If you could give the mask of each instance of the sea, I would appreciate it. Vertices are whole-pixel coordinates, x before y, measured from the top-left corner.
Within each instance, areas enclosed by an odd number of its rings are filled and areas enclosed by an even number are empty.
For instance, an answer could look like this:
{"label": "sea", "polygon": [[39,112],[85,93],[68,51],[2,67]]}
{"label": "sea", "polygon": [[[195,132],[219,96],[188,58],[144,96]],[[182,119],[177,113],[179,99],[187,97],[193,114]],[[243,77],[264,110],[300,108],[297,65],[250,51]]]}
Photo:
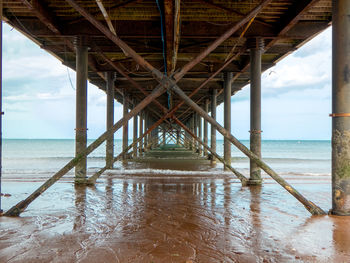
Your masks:
{"label": "sea", "polygon": [[[73,139],[3,139],[2,166],[2,174],[9,178],[30,175],[47,175],[55,173],[74,157],[75,145]],[[262,155],[265,162],[278,173],[286,175],[331,175],[331,142],[326,140],[322,141],[310,140],[262,140]],[[103,144],[88,156],[88,169],[93,170],[100,167],[104,167],[105,161],[105,145]],[[244,173],[247,174],[249,170],[249,160],[234,146],[232,146],[232,166]],[[117,139],[114,144],[115,146],[115,155],[121,152],[122,140]],[[223,156],[223,140],[217,140],[217,151],[219,155]],[[117,169],[122,167],[122,163],[118,162],[113,166]],[[249,147],[249,140],[241,140],[243,144]],[[89,145],[93,140],[88,140]],[[133,142],[130,139],[129,143]],[[219,169],[221,164],[218,164]]]}

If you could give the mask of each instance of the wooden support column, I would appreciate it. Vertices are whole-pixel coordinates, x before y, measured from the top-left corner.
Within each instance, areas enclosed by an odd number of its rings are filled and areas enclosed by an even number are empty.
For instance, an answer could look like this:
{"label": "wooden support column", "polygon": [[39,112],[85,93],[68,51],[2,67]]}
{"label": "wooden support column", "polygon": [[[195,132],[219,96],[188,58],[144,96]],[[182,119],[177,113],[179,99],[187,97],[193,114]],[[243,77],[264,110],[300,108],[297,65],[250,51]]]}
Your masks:
{"label": "wooden support column", "polygon": [[[143,116],[144,118],[143,110],[139,115],[139,133],[142,134],[144,133],[144,128],[143,121],[144,123]],[[143,139],[142,137],[139,143],[139,155],[140,157],[142,153]]]}
{"label": "wooden support column", "polygon": [[[129,98],[128,93],[124,88],[123,93],[123,115],[124,119],[125,117],[128,113],[129,105]],[[122,149],[125,150],[128,146],[128,122],[126,122],[123,127]],[[123,160],[127,159],[127,155],[126,153],[123,157]]]}
{"label": "wooden support column", "polygon": [[[260,39],[249,39],[248,44],[248,48],[250,48],[250,86],[250,150],[255,154],[261,158],[261,54],[263,46],[263,41]],[[248,184],[253,185],[260,185],[262,182],[261,174],[261,170],[257,164],[252,160],[250,160],[250,178]]]}
{"label": "wooden support column", "polygon": [[[137,156],[137,144],[135,143],[138,137],[138,121],[137,116],[136,114],[133,118],[133,144],[134,142],[133,151],[133,158],[136,158]],[[134,98],[133,104],[134,106],[136,105],[136,101]]]}
{"label": "wooden support column", "polygon": [[332,146],[332,214],[350,216],[350,68],[349,64],[350,58],[350,1],[346,0],[333,0],[333,19],[332,23],[333,27],[332,37],[333,44],[332,75],[333,73],[332,82]]}
{"label": "wooden support column", "polygon": [[[203,136],[203,140],[204,144],[208,144],[208,122],[204,119],[203,129],[204,133]],[[204,109],[207,114],[208,114],[209,102],[209,100],[207,99],[205,100]],[[206,149],[204,149],[204,156],[207,156],[208,154],[208,153]]]}
{"label": "wooden support column", "polygon": [[[231,88],[233,75],[232,72],[225,72],[224,75],[224,127],[230,134],[231,132]],[[225,163],[230,164],[231,164],[231,145],[228,139],[224,137],[224,157]],[[224,169],[227,170],[227,168]]]}
{"label": "wooden support column", "polygon": [[[114,73],[112,72],[107,72],[106,75],[106,92],[107,96],[106,117],[106,130],[109,130],[114,124]],[[106,143],[106,167],[109,168],[113,168],[114,148],[114,134],[112,134],[107,138]]]}
{"label": "wooden support column", "polygon": [[[86,148],[87,140],[87,89],[88,67],[88,46],[87,48],[85,37],[78,37],[76,43],[76,117],[75,156],[79,156]],[[85,183],[86,180],[87,162],[86,156],[75,166],[75,183]]]}
{"label": "wooden support column", "polygon": [[[190,130],[194,135],[194,118],[193,115],[190,119]],[[193,150],[194,148],[193,138],[190,138],[190,150]]]}
{"label": "wooden support column", "polygon": [[[217,91],[216,89],[212,89],[211,94],[211,117],[215,120],[216,120],[216,116],[217,98]],[[215,153],[216,151],[216,130],[215,126],[211,124],[211,148]],[[214,156],[212,154],[211,163],[214,164],[216,163],[216,160]]]}
{"label": "wooden support column", "polygon": [[180,145],[180,130],[177,130],[176,133],[176,144],[179,145]]}

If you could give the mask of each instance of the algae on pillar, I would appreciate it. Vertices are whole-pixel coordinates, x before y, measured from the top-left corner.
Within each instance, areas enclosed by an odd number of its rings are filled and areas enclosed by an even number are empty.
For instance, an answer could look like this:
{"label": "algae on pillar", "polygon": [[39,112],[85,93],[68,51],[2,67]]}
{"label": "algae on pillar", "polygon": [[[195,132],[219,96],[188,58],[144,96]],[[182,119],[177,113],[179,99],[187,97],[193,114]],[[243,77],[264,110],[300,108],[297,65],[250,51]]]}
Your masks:
{"label": "algae on pillar", "polygon": [[333,0],[333,19],[332,23],[333,27],[332,35],[333,47],[332,70],[333,74],[332,79],[332,157],[332,214],[339,215],[350,215],[350,64],[350,1],[346,0]]}
{"label": "algae on pillar", "polygon": [[[225,72],[224,75],[224,127],[230,134],[231,132],[231,88],[233,75],[232,72]],[[226,138],[224,138],[224,157],[225,163],[229,164],[230,166],[231,162],[231,145],[230,141]],[[226,166],[224,170],[227,170]]]}
{"label": "algae on pillar", "polygon": [[[123,115],[124,119],[125,117],[128,113],[129,105],[129,98],[128,93],[124,88],[123,93]],[[127,121],[123,127],[123,134],[122,149],[125,150],[128,146],[128,123]],[[127,155],[126,153],[123,157],[124,160],[127,159]]]}
{"label": "algae on pillar", "polygon": [[[204,118],[203,131],[203,140],[204,144],[208,144],[208,123]],[[205,110],[207,114],[208,112],[209,101],[210,100],[206,99],[204,105],[204,110]],[[207,150],[205,148],[204,150],[204,156],[207,156],[208,154]]]}
{"label": "algae on pillar", "polygon": [[[211,92],[211,117],[215,120],[216,120],[216,116],[217,98],[217,91],[216,89],[212,89]],[[215,153],[216,151],[216,130],[215,126],[211,125],[211,148]],[[211,163],[214,164],[216,163],[216,160],[214,156],[212,155],[211,159]]]}
{"label": "algae on pillar", "polygon": [[[133,158],[136,158],[137,156],[137,144],[135,143],[138,137],[138,121],[137,116],[139,115],[135,115],[133,118],[133,144],[134,142],[133,151]],[[133,103],[134,108],[136,104],[136,100],[134,98]]]}
{"label": "algae on pillar", "polygon": [[[107,72],[106,75],[106,92],[107,96],[106,115],[106,130],[108,130],[113,127],[114,123],[114,73],[112,72]],[[113,166],[114,150],[114,134],[112,134],[107,138],[106,143],[106,167],[108,168],[112,168]]]}
{"label": "algae on pillar", "polygon": [[[87,90],[88,68],[88,47],[86,43],[86,38],[83,36],[79,36],[76,40],[76,113],[75,146],[75,156],[77,156],[84,151],[85,151],[87,142]],[[75,167],[75,183],[85,183],[86,179],[87,165],[87,160],[85,156]]]}
{"label": "algae on pillar", "polygon": [[[250,50],[250,116],[250,150],[259,157],[261,158],[261,55],[263,47],[263,41],[259,38],[254,39],[248,39],[248,47]],[[250,178],[248,184],[253,185],[260,185],[262,182],[261,174],[261,170],[257,164],[252,160],[250,160]]]}

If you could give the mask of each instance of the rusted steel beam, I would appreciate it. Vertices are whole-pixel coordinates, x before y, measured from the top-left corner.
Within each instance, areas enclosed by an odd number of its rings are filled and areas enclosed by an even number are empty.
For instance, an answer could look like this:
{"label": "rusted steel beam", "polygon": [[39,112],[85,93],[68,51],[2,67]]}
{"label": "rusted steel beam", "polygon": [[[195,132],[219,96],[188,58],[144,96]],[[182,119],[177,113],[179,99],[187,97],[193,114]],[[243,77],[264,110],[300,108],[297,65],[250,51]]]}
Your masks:
{"label": "rusted steel beam", "polygon": [[173,45],[172,62],[171,60],[172,65],[172,69],[171,73],[172,75],[176,68],[176,66],[177,60],[181,34],[180,30],[181,28],[180,9],[180,5],[181,0],[175,0],[174,11],[174,28]]}
{"label": "rusted steel beam", "polygon": [[96,0],[96,2],[105,19],[108,26],[108,27],[112,33],[116,35],[116,32],[109,15],[106,10],[101,0]]}
{"label": "rusted steel beam", "polygon": [[99,146],[112,134],[120,128],[130,119],[137,114],[149,104],[153,100],[161,95],[165,92],[162,87],[158,87],[147,97],[142,101],[123,118],[116,123],[112,128],[104,133],[97,139],[93,142],[83,151],[77,156],[70,161],[42,185],[29,196],[24,200],[20,202],[8,210],[4,215],[7,216],[19,216],[26,208],[26,207],[38,197],[62,177],[73,168],[84,158]]}
{"label": "rusted steel beam", "polygon": [[185,94],[181,89],[175,85],[170,88],[182,99],[195,111],[208,121],[212,125],[225,137],[231,141],[234,145],[268,174],[278,183],[291,194],[299,201],[300,201],[309,212],[314,215],[325,215],[326,213],[319,207],[307,199],[302,195],[293,187],[281,177],[266,164],[257,156],[253,153],[245,146],[241,143],[231,134],[226,130],[217,122],[212,118],[200,107]]}
{"label": "rusted steel beam", "polygon": [[165,0],[164,3],[165,28],[166,52],[166,58],[167,70],[169,76],[174,72],[176,65],[178,48],[180,40],[180,0]]}
{"label": "rusted steel beam", "polygon": [[222,158],[206,144],[198,137],[194,134],[180,121],[175,117],[173,117],[173,118],[177,124],[181,126],[184,130],[188,132],[188,134],[192,136],[196,141],[206,149],[220,161],[224,164],[225,168],[226,167],[233,172],[240,181],[241,181],[242,185],[246,185],[246,184],[248,180],[245,176],[232,167],[231,165],[224,161],[224,159]]}
{"label": "rusted steel beam", "polygon": [[[178,72],[172,77],[177,81],[182,78],[185,74],[202,60],[233,34],[235,32],[264,9],[272,0],[264,0],[258,5],[248,14],[240,21],[233,26],[217,39],[203,51],[194,59],[188,63]],[[72,0],[68,0],[66,1],[70,1]]]}
{"label": "rusted steel beam", "polygon": [[168,75],[172,74],[171,73],[174,69],[172,63],[173,44],[174,28],[174,4],[173,0],[164,0],[163,3],[164,11],[164,15],[165,37],[166,53],[165,51],[166,59],[166,66]]}
{"label": "rusted steel beam", "polygon": [[74,9],[84,17],[93,25],[99,30],[109,39],[112,41],[131,57],[142,67],[152,73],[154,76],[158,81],[162,81],[162,80],[164,76],[160,71],[155,68],[148,62],[138,54],[130,47],[116,35],[115,35],[107,28],[94,17],[83,8],[78,5],[75,0],[66,0]]}

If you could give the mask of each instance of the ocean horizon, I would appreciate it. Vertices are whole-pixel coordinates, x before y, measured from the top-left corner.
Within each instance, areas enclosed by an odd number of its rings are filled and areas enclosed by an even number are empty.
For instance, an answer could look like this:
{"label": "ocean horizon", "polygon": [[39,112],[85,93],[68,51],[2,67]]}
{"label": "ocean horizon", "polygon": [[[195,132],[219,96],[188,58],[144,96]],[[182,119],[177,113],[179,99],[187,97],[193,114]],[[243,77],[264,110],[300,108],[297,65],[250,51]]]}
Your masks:
{"label": "ocean horizon", "polygon": [[[75,149],[74,139],[3,139],[2,167],[4,175],[19,174],[45,174],[55,172],[62,167],[74,157]],[[262,156],[265,162],[273,168],[276,172],[284,174],[319,175],[330,175],[331,171],[331,140],[262,140]],[[232,165],[245,174],[249,173],[249,159],[234,146],[232,144]],[[94,169],[105,166],[105,144],[103,144],[88,156],[88,169]],[[115,156],[121,152],[122,148],[122,139],[115,139],[114,148],[114,152]],[[223,140],[217,140],[217,153],[222,156],[223,154]],[[249,148],[249,140],[241,140],[242,143]],[[117,168],[122,166],[118,162],[113,166]],[[222,165],[218,162],[217,169],[221,169]],[[88,144],[94,141],[94,139],[89,139]],[[128,143],[133,143],[131,138]]]}

